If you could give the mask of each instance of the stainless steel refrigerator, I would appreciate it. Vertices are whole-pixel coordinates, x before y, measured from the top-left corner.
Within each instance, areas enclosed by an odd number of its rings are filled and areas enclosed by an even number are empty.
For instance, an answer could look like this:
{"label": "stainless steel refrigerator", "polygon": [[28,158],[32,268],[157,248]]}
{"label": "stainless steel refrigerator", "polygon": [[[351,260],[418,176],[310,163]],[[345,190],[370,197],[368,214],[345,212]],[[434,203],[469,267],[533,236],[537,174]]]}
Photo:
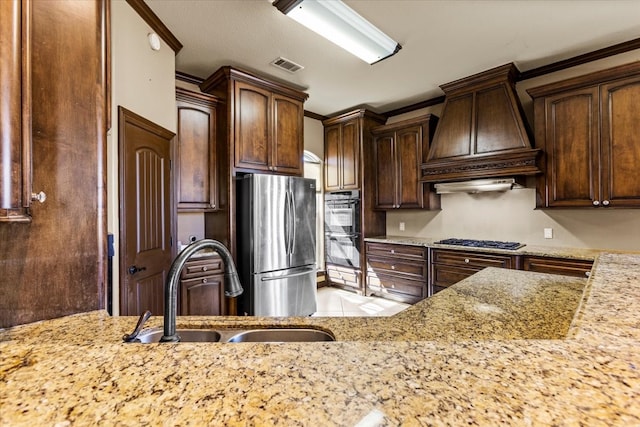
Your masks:
{"label": "stainless steel refrigerator", "polygon": [[316,256],[316,180],[296,177],[252,174],[239,178],[236,183],[237,199],[237,231],[238,267],[241,283],[245,290],[239,301],[239,314],[262,316],[308,316],[317,311]]}

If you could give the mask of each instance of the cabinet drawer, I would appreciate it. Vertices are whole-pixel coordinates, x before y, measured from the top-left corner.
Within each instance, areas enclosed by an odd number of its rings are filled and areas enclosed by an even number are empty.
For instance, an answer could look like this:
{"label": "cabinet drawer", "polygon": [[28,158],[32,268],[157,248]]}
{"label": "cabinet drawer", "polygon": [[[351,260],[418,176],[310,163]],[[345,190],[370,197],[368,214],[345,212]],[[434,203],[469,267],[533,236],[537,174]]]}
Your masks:
{"label": "cabinet drawer", "polygon": [[356,270],[352,269],[334,266],[327,265],[326,272],[330,282],[333,283],[352,287],[359,288],[358,273]]}
{"label": "cabinet drawer", "polygon": [[406,278],[413,278],[419,280],[426,280],[427,276],[427,265],[426,261],[422,261],[402,260],[397,258],[385,257],[371,256],[367,255],[367,270],[376,273],[385,273],[393,275],[397,275],[406,276]]}
{"label": "cabinet drawer", "polygon": [[433,250],[433,264],[445,264],[448,266],[455,266],[468,267],[480,269],[486,267],[511,268],[516,268],[515,257],[508,255],[490,254],[480,253],[445,250],[438,250]]}
{"label": "cabinet drawer", "polygon": [[523,269],[527,271],[547,273],[554,274],[577,277],[589,277],[593,263],[593,261],[556,258],[525,256],[523,262]]}
{"label": "cabinet drawer", "polygon": [[380,274],[372,274],[367,274],[367,283],[370,294],[409,303],[415,303],[427,297],[427,289],[426,282],[422,281],[409,280],[395,276]]}
{"label": "cabinet drawer", "polygon": [[426,252],[426,248],[418,246],[400,245],[394,244],[374,243],[366,242],[366,255],[375,255],[389,257],[396,257],[405,259],[426,260],[427,257]]}
{"label": "cabinet drawer", "polygon": [[432,274],[432,283],[434,287],[434,292],[436,287],[443,288],[450,286],[472,275],[485,267],[469,268],[444,265],[433,265]]}
{"label": "cabinet drawer", "polygon": [[219,255],[216,254],[211,256],[196,258],[186,262],[182,270],[181,275],[182,280],[223,273],[224,269],[222,261]]}

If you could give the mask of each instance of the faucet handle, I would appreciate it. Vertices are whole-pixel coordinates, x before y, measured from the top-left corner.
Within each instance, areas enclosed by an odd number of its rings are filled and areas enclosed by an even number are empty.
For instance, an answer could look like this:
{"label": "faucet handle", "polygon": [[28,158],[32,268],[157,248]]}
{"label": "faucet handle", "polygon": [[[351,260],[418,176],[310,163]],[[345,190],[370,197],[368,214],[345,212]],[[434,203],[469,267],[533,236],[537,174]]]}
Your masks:
{"label": "faucet handle", "polygon": [[126,334],[122,337],[124,342],[131,342],[135,341],[143,326],[146,321],[151,317],[152,313],[148,310],[141,314],[139,318],[135,328],[131,334]]}

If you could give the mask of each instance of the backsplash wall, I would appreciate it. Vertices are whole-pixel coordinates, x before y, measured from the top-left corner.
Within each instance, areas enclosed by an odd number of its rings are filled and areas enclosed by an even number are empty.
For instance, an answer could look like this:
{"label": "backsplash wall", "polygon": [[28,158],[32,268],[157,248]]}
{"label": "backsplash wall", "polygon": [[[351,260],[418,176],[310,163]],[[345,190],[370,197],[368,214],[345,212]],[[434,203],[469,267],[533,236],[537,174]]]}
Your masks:
{"label": "backsplash wall", "polygon": [[[632,209],[617,209],[599,208],[579,210],[574,209],[552,210],[535,210],[535,189],[528,188],[499,193],[467,194],[446,194],[441,196],[442,209],[438,211],[387,212],[387,235],[439,238],[454,237],[493,240],[517,241],[532,245],[640,251],[640,211]],[[544,239],[544,228],[553,228],[553,239]],[[405,222],[405,231],[399,231],[399,222]]]}

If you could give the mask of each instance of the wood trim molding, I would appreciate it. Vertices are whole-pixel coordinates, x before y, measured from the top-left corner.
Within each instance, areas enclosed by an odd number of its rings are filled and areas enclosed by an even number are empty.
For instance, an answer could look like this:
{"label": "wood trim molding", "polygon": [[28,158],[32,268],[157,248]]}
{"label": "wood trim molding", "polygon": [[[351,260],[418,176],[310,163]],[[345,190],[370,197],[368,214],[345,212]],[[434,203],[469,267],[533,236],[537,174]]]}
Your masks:
{"label": "wood trim molding", "polygon": [[138,14],[172,49],[176,54],[181,50],[183,46],[180,41],[176,38],[160,19],[149,7],[143,0],[126,0],[127,2]]}
{"label": "wood trim molding", "polygon": [[614,45],[591,52],[585,54],[579,55],[544,66],[539,67],[520,73],[517,78],[517,81],[521,81],[562,70],[612,56],[627,52],[633,50],[640,49],[640,37],[632,40]]}
{"label": "wood trim molding", "polygon": [[[631,40],[604,48],[598,50],[559,61],[543,66],[519,73],[516,77],[516,82],[522,81],[559,71],[590,62],[628,52],[633,50],[640,49],[640,38],[636,38]],[[431,106],[444,103],[444,96],[439,96],[412,104],[407,106],[381,113],[388,117],[410,112]]]}
{"label": "wood trim molding", "polygon": [[199,85],[205,80],[201,78],[190,74],[178,71],[176,71],[175,76],[176,80],[177,80],[197,85]]}
{"label": "wood trim molding", "polygon": [[322,121],[327,119],[328,117],[306,110],[304,110],[304,116],[310,118]]}

